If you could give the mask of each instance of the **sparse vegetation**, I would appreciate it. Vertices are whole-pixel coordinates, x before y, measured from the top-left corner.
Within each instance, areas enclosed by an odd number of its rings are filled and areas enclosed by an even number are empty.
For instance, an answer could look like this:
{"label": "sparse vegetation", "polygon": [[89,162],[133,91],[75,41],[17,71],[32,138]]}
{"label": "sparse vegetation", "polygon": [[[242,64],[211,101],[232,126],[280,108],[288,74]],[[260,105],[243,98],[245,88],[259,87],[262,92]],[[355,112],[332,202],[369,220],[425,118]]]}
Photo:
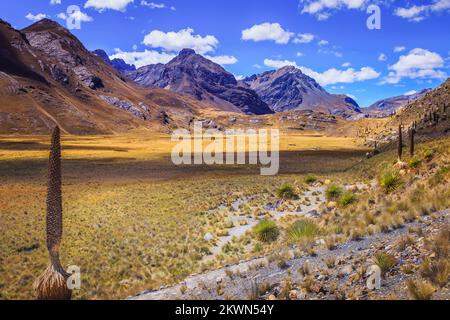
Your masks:
{"label": "sparse vegetation", "polygon": [[418,168],[421,164],[422,162],[419,158],[415,157],[414,157],[410,159],[408,163],[409,167],[409,168],[414,169]]}
{"label": "sparse vegetation", "polygon": [[325,192],[327,200],[337,200],[340,196],[342,193],[342,188],[339,187],[335,185],[332,185],[328,187]]}
{"label": "sparse vegetation", "polygon": [[435,291],[436,291],[434,287],[429,283],[425,281],[419,280],[409,280],[407,283],[408,293],[411,299],[414,300],[431,300],[432,297]]}
{"label": "sparse vegetation", "polygon": [[289,184],[285,183],[277,190],[277,196],[282,199],[295,199],[297,196],[293,189]]}
{"label": "sparse vegetation", "polygon": [[391,255],[384,252],[379,252],[375,255],[374,259],[374,263],[380,268],[383,275],[384,275],[392,269],[397,263],[394,257]]}
{"label": "sparse vegetation", "polygon": [[254,233],[255,233],[258,240],[262,242],[266,242],[267,243],[276,241],[280,233],[279,229],[275,222],[266,220],[263,220],[256,225],[254,229]]}
{"label": "sparse vegetation", "polygon": [[351,192],[345,192],[340,196],[339,201],[340,206],[345,207],[350,205],[357,201],[355,194]]}
{"label": "sparse vegetation", "polygon": [[290,241],[294,243],[303,240],[308,240],[312,239],[319,233],[319,229],[315,222],[311,220],[305,219],[303,219],[298,221],[292,225],[288,231],[288,237]]}
{"label": "sparse vegetation", "polygon": [[399,175],[396,171],[392,170],[390,170],[383,173],[380,178],[380,184],[383,189],[386,193],[389,193],[394,191],[399,187],[401,183],[401,179]]}
{"label": "sparse vegetation", "polygon": [[317,178],[315,176],[311,175],[307,175],[305,178],[305,183],[310,185],[315,183],[316,181],[317,183]]}

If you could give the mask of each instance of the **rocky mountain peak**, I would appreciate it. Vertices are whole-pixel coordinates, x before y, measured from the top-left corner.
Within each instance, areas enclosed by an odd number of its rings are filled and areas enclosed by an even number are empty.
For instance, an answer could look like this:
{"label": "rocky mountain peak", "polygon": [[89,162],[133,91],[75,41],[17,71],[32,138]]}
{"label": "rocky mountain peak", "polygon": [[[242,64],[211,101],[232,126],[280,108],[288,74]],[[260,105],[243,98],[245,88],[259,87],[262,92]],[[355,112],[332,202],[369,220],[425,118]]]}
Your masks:
{"label": "rocky mountain peak", "polygon": [[254,75],[243,80],[241,83],[256,91],[265,103],[266,102],[275,112],[283,112],[293,110],[313,110],[338,115],[349,118],[360,112],[359,107],[355,101],[345,96],[330,94],[323,88],[312,78],[303,73],[300,69],[293,66],[286,66],[279,69],[265,72],[258,75]]}
{"label": "rocky mountain peak", "polygon": [[140,68],[134,72],[128,73],[129,78],[144,86],[151,87],[164,88],[181,94],[188,95],[197,100],[210,102],[221,109],[229,111],[242,111],[249,114],[267,114],[273,112],[260,98],[253,90],[246,88],[240,86],[233,75],[225,70],[223,67],[213,62],[198,54],[193,49],[182,49],[178,56],[165,65],[154,65]]}
{"label": "rocky mountain peak", "polygon": [[184,58],[192,55],[196,55],[196,54],[195,50],[187,48],[183,49],[179,52],[179,53],[178,57],[180,58]]}

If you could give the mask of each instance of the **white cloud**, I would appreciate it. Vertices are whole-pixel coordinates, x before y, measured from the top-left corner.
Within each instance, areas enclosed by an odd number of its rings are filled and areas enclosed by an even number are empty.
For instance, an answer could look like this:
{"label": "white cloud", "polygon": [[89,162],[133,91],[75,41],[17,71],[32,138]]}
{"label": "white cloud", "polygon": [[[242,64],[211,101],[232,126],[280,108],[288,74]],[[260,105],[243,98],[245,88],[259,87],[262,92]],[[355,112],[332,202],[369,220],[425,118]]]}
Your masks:
{"label": "white cloud", "polygon": [[370,1],[368,0],[301,0],[301,3],[305,4],[301,12],[313,15],[319,20],[325,20],[329,18],[333,10],[348,9],[364,9]]}
{"label": "white cloud", "polygon": [[41,20],[47,18],[47,15],[42,13],[39,13],[35,15],[31,13],[28,13],[25,17],[29,20],[30,20],[34,22],[40,21]]}
{"label": "white cloud", "polygon": [[301,52],[297,52],[296,55],[298,57],[303,57],[304,55],[305,54]]}
{"label": "white cloud", "polygon": [[346,62],[342,64],[342,67],[350,67],[351,65],[351,63],[350,62]]}
{"label": "white cloud", "polygon": [[278,44],[287,44],[294,35],[294,33],[284,30],[279,23],[262,23],[264,24],[255,25],[248,29],[242,30],[242,39],[247,41],[251,40],[256,42],[263,41],[274,41]]}
{"label": "white cloud", "polygon": [[425,18],[421,15],[426,11],[426,6],[413,6],[409,8],[397,8],[394,12],[394,14],[398,16],[409,20],[412,21],[418,22],[424,19]]}
{"label": "white cloud", "polygon": [[265,59],[264,64],[269,67],[276,68],[281,68],[285,66],[293,66],[301,70],[305,74],[316,80],[320,85],[324,86],[332,84],[341,83],[350,83],[363,81],[377,78],[381,75],[370,67],[364,67],[359,70],[356,70],[352,68],[349,68],[345,70],[338,70],[334,68],[329,69],[322,73],[317,72],[309,68],[301,66],[298,66],[296,62],[287,60],[279,60]]}
{"label": "white cloud", "polygon": [[149,65],[153,64],[162,63],[164,64],[175,58],[175,54],[162,53],[152,50],[146,50],[142,52],[124,52],[117,48],[115,54],[110,56],[110,59],[123,59],[126,63],[135,65],[138,68]]}
{"label": "white cloud", "polygon": [[50,4],[52,5],[56,5],[61,4],[61,0],[50,0]]}
{"label": "white cloud", "polygon": [[381,83],[398,84],[402,78],[419,79],[444,79],[448,76],[445,72],[438,69],[444,67],[444,59],[437,53],[421,48],[414,48],[406,55],[402,55],[396,64],[389,66],[389,70],[391,70],[388,75]]}
{"label": "white cloud", "polygon": [[215,63],[222,65],[230,65],[234,64],[238,62],[238,60],[236,57],[227,55],[217,56],[212,56],[204,55],[204,57],[214,62]]}
{"label": "white cloud", "polygon": [[93,18],[90,16],[86,14],[81,11],[74,11],[73,13],[67,14],[63,12],[62,12],[58,14],[57,15],[58,18],[64,20],[84,22],[89,22],[93,21]]}
{"label": "white cloud", "polygon": [[410,96],[415,94],[418,92],[416,90],[413,90],[409,91],[403,94],[406,96]]}
{"label": "white cloud", "polygon": [[87,0],[87,1],[84,6],[86,8],[93,8],[99,11],[103,11],[108,9],[112,10],[121,11],[125,11],[126,8],[129,4],[134,2],[134,0]]}
{"label": "white cloud", "polygon": [[265,58],[264,63],[265,66],[277,69],[287,66],[293,66],[297,68],[299,68],[299,67],[296,62],[287,60],[280,60],[266,59]]}
{"label": "white cloud", "polygon": [[318,43],[319,46],[325,46],[329,44],[330,43],[326,40],[320,40]]}
{"label": "white cloud", "polygon": [[387,58],[386,54],[382,53],[378,56],[378,60],[381,61],[386,61],[387,59]]}
{"label": "white cloud", "polygon": [[165,9],[169,8],[171,10],[175,11],[175,7],[171,6],[172,7],[168,7],[165,3],[161,3],[149,2],[145,0],[142,0],[140,4],[142,5],[140,6],[145,6],[150,8],[153,9]]}
{"label": "white cloud", "polygon": [[320,49],[319,48],[318,53],[329,55],[333,55],[339,58],[343,57],[343,54],[341,52],[334,50],[324,49]]}
{"label": "white cloud", "polygon": [[194,35],[194,30],[191,28],[187,28],[176,32],[165,32],[157,30],[153,30],[144,37],[143,44],[155,48],[162,48],[168,51],[179,51],[185,48],[189,48],[194,49],[197,53],[204,54],[215,50],[219,42],[214,36],[208,35],[203,37],[199,35]]}
{"label": "white cloud", "polygon": [[419,22],[423,20],[427,17],[432,13],[450,10],[450,0],[433,0],[431,3],[423,5],[414,5],[408,8],[398,7],[394,12],[394,14],[402,18],[415,22]]}
{"label": "white cloud", "polygon": [[298,44],[303,43],[309,43],[314,40],[315,36],[313,34],[307,33],[303,33],[305,34],[298,34],[296,38],[293,41],[293,42]]}
{"label": "white cloud", "polygon": [[162,9],[166,8],[166,5],[164,3],[160,3],[148,2],[144,0],[142,0],[141,3],[142,6],[146,6],[152,9]]}
{"label": "white cloud", "polygon": [[407,49],[405,48],[407,47],[401,46],[397,46],[395,47],[394,48],[394,52],[397,53],[402,52]]}

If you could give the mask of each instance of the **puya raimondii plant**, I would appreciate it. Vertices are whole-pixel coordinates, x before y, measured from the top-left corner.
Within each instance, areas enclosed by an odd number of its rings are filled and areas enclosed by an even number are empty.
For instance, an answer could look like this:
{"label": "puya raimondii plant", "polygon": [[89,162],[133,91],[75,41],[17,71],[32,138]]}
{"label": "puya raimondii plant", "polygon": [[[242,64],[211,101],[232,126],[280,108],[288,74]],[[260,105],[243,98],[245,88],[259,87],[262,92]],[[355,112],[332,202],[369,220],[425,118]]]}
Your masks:
{"label": "puya raimondii plant", "polygon": [[50,263],[46,270],[35,280],[34,287],[38,300],[71,300],[72,292],[67,285],[67,281],[70,276],[64,269],[61,264],[59,254],[63,228],[62,219],[62,201],[61,178],[61,155],[60,130],[58,126],[54,130],[52,136],[51,145],[48,168],[48,181],[47,198],[46,229],[47,247],[50,259]]}

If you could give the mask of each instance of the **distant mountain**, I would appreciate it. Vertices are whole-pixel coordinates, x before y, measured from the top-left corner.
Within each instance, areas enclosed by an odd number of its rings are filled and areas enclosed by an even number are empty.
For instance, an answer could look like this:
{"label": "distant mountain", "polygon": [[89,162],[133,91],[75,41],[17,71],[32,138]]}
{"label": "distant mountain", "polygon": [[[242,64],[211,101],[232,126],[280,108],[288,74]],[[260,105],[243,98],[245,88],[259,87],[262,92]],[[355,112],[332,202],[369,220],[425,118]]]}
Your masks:
{"label": "distant mountain", "polygon": [[266,72],[246,78],[241,81],[242,84],[256,91],[265,103],[269,105],[271,109],[277,112],[282,112],[294,110],[311,110],[319,112],[323,112],[348,118],[356,116],[361,113],[359,106],[352,98],[344,95],[334,95],[327,92],[313,79],[302,73],[301,70],[292,66],[287,66],[280,69]]}
{"label": "distant mountain", "polygon": [[128,64],[122,59],[115,59],[111,60],[105,51],[101,49],[97,49],[92,52],[94,54],[102,58],[104,61],[123,74],[136,70],[136,66]]}
{"label": "distant mountain", "polygon": [[152,88],[162,88],[192,97],[199,101],[204,101],[219,107],[224,110],[229,111],[242,112],[256,115],[269,114],[274,113],[265,102],[261,100],[257,93],[251,89],[240,85],[232,74],[228,72],[222,67],[198,54],[193,50],[189,49],[185,49],[180,52],[178,56],[166,64],[159,64],[143,67],[127,74],[129,78],[144,86]]}
{"label": "distant mountain", "polygon": [[78,39],[65,28],[53,21],[44,19],[22,30],[16,30],[8,23],[0,19],[0,133],[15,134],[37,134],[50,132],[56,124],[60,126],[63,133],[78,134],[90,134],[123,132],[137,128],[148,128],[165,130],[182,125],[188,126],[193,117],[205,110],[214,110],[211,106],[199,102],[165,90],[143,88],[128,80],[101,58],[88,51]]}
{"label": "distant mountain", "polygon": [[432,91],[432,89],[423,89],[425,90],[409,95],[403,95],[395,97],[384,99],[377,102],[367,108],[362,111],[371,117],[388,117],[401,108],[405,106],[409,103],[414,101],[426,95],[427,93]]}

